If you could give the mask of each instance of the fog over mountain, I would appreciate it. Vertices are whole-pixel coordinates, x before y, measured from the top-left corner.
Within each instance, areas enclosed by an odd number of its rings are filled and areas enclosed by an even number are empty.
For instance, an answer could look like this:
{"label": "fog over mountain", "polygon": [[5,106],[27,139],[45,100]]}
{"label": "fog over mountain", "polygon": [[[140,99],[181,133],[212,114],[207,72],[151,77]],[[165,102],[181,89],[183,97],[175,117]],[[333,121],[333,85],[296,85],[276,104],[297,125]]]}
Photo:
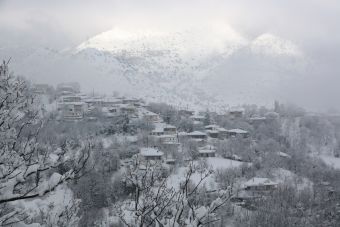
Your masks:
{"label": "fog over mountain", "polygon": [[[335,1],[328,1],[326,5],[318,1],[310,1],[275,3],[260,1],[251,8],[246,0],[236,4],[230,1],[213,1],[209,3],[202,1],[190,1],[181,4],[177,1],[171,3],[148,1],[143,4],[128,1],[121,3],[114,1],[102,1],[101,5],[88,1],[76,1],[66,4],[64,2],[48,4],[37,0],[30,3],[23,1],[4,1],[0,3],[1,20],[0,25],[5,33],[0,39],[0,57],[7,59],[11,57],[17,73],[24,75],[36,81],[50,82],[55,84],[65,80],[80,81],[86,91],[98,90],[109,92],[115,89],[123,93],[146,97],[151,100],[165,101],[181,105],[205,102],[206,107],[214,108],[226,104],[234,105],[246,103],[272,104],[275,99],[285,102],[293,102],[311,109],[326,109],[337,102],[335,97],[340,95],[333,80],[338,81],[339,68],[336,62],[339,57],[338,33],[335,21],[339,8]],[[299,11],[298,7],[304,7],[303,12]],[[333,35],[327,35],[331,29]]]}
{"label": "fog over mountain", "polygon": [[247,227],[340,227],[340,29],[340,0],[334,0],[71,0],[0,0],[0,226],[25,227]]}
{"label": "fog over mountain", "polygon": [[[63,51],[41,48],[21,53],[20,64],[16,64],[17,73],[24,74],[35,81],[52,81],[56,83],[66,80],[72,80],[79,81],[87,91],[99,90],[111,93],[113,89],[131,96],[135,95],[155,101],[162,101],[182,106],[203,104],[207,108],[218,108],[223,104],[234,104],[251,103],[271,104],[275,98],[287,98],[277,86],[280,81],[287,82],[297,75],[305,70],[306,59],[300,49],[292,42],[270,34],[263,34],[253,40],[248,40],[231,28],[225,25],[225,29],[203,28],[172,32],[142,31],[130,31],[117,28],[99,34],[71,49]],[[36,68],[30,67],[37,64],[41,67]],[[9,52],[17,52],[10,48]]]}

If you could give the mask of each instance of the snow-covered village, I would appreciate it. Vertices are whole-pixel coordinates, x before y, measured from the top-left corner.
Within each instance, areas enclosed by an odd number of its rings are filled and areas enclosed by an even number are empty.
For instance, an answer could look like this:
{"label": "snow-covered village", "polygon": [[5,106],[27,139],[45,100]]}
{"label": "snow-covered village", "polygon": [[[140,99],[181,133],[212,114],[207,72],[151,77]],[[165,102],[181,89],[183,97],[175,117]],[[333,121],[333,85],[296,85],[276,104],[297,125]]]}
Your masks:
{"label": "snow-covered village", "polygon": [[134,0],[73,0],[48,1],[40,0],[0,0],[0,226],[17,227],[340,227],[340,72],[339,68],[340,50],[338,22],[340,18],[340,3],[334,0],[269,1],[193,0],[182,1]]}
{"label": "snow-covered village", "polygon": [[252,106],[234,107],[223,113],[185,109],[177,109],[165,103],[148,103],[138,98],[82,93],[79,83],[64,83],[54,87],[47,84],[31,84],[9,75],[8,65],[4,62],[0,68],[1,94],[6,96],[1,107],[1,197],[1,225],[14,226],[53,226],[176,226],[271,226],[275,224],[290,226],[335,226],[339,219],[340,206],[339,201],[340,152],[339,147],[340,141],[336,132],[340,126],[340,115],[315,115],[293,106],[286,106],[275,102],[271,108]]}

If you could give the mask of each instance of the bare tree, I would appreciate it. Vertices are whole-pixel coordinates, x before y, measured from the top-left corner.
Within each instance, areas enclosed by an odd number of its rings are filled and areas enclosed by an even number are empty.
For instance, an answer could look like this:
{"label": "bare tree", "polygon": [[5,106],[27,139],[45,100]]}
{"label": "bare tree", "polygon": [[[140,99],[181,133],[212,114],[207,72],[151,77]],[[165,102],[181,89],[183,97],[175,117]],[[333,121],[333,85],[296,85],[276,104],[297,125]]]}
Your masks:
{"label": "bare tree", "polygon": [[[80,176],[85,165],[90,155],[91,144],[85,141],[76,149],[71,149],[67,146],[55,150],[50,146],[41,146],[39,143],[39,133],[46,123],[42,118],[39,110],[35,104],[33,96],[27,84],[24,80],[13,77],[8,70],[8,63],[4,62],[0,68],[0,171],[0,225],[9,225],[15,222],[20,222],[25,220],[25,216],[22,210],[12,206],[11,202],[41,197],[56,189],[56,187],[71,179]],[[58,173],[58,167],[62,165],[67,166],[64,173]]]}
{"label": "bare tree", "polygon": [[[117,205],[118,214],[122,222],[127,226],[166,226],[170,227],[187,226],[202,226],[208,223],[216,221],[215,212],[221,207],[227,203],[231,197],[229,190],[220,190],[210,193],[215,193],[215,198],[210,202],[208,206],[204,206],[198,198],[201,192],[201,187],[203,183],[213,172],[204,168],[200,168],[192,163],[188,167],[184,175],[179,188],[169,185],[169,174],[164,174],[161,170],[162,166],[160,162],[144,162],[136,157],[134,164],[127,171],[125,177],[125,182],[134,188],[134,192],[130,200],[122,202]],[[192,177],[196,172],[199,176],[199,180],[193,184]]]}

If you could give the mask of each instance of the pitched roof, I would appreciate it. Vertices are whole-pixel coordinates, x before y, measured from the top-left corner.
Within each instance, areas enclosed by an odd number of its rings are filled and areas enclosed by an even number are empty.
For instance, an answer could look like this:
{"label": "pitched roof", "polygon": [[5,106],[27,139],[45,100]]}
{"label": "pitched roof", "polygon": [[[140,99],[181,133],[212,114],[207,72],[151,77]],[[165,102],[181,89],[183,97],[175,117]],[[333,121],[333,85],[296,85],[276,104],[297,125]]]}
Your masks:
{"label": "pitched roof", "polygon": [[187,135],[192,136],[206,136],[206,133],[205,133],[198,131],[194,131],[192,132],[187,134]]}
{"label": "pitched roof", "polygon": [[205,126],[205,128],[219,128],[219,126],[214,124],[209,125]]}
{"label": "pitched roof", "polygon": [[167,124],[163,127],[166,128],[175,128],[176,130],[176,127],[172,125],[168,124]]}
{"label": "pitched roof", "polygon": [[241,129],[230,129],[232,130],[228,130],[228,132],[229,132],[240,134],[244,134],[249,132]]}
{"label": "pitched roof", "polygon": [[269,178],[265,178],[255,177],[249,180],[245,183],[244,184],[245,187],[254,186],[258,186],[273,185],[277,185],[277,183],[273,181],[272,182]]}
{"label": "pitched roof", "polygon": [[219,131],[217,130],[206,130],[207,133],[211,133],[211,134],[215,133],[219,133]]}
{"label": "pitched roof", "polygon": [[278,152],[278,155],[281,157],[290,158],[292,157],[288,154],[283,152]]}
{"label": "pitched roof", "polygon": [[213,149],[199,149],[198,152],[202,154],[213,153],[215,153],[217,151]]}
{"label": "pitched roof", "polygon": [[220,127],[217,129],[219,132],[227,132],[228,130],[224,128]]}
{"label": "pitched roof", "polygon": [[157,149],[153,148],[141,148],[140,150],[140,154],[143,156],[162,156],[165,154],[162,152]]}

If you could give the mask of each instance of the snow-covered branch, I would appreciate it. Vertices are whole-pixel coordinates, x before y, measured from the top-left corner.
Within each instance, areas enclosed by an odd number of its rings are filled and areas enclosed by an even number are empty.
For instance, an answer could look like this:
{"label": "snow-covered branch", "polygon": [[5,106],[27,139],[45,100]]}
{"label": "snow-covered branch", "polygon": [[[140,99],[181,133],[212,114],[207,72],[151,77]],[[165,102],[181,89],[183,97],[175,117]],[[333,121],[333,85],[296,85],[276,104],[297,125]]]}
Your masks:
{"label": "snow-covered branch", "polygon": [[[60,149],[56,149],[46,140],[42,145],[39,139],[41,131],[45,126],[46,120],[42,118],[40,111],[35,104],[33,95],[27,84],[24,80],[16,78],[9,74],[7,63],[2,63],[0,75],[0,170],[0,206],[4,206],[16,201],[34,198],[41,197],[56,189],[57,187],[65,182],[81,175],[90,156],[91,143],[87,141],[82,143],[76,150],[66,146],[64,151],[60,153]],[[0,214],[0,225],[13,221],[18,218],[20,212],[17,210],[13,211],[9,210],[10,211]],[[58,172],[58,167],[62,165],[68,166],[65,172]]]}
{"label": "snow-covered branch", "polygon": [[[202,226],[207,220],[212,215],[221,207],[227,203],[231,197],[229,189],[225,190],[220,190],[214,194],[215,198],[207,208],[201,204],[197,197],[201,193],[205,193],[200,190],[203,182],[212,174],[212,170],[207,170],[193,164],[189,164],[179,188],[172,186],[169,182],[168,175],[160,174],[162,165],[158,162],[143,162],[137,159],[134,163],[128,170],[125,177],[125,182],[130,183],[134,188],[134,195],[132,195],[130,200],[122,202],[117,205],[118,214],[122,222],[128,226],[151,226],[151,225],[172,227],[187,226]],[[200,176],[197,182],[192,183],[193,174],[196,173]]]}

